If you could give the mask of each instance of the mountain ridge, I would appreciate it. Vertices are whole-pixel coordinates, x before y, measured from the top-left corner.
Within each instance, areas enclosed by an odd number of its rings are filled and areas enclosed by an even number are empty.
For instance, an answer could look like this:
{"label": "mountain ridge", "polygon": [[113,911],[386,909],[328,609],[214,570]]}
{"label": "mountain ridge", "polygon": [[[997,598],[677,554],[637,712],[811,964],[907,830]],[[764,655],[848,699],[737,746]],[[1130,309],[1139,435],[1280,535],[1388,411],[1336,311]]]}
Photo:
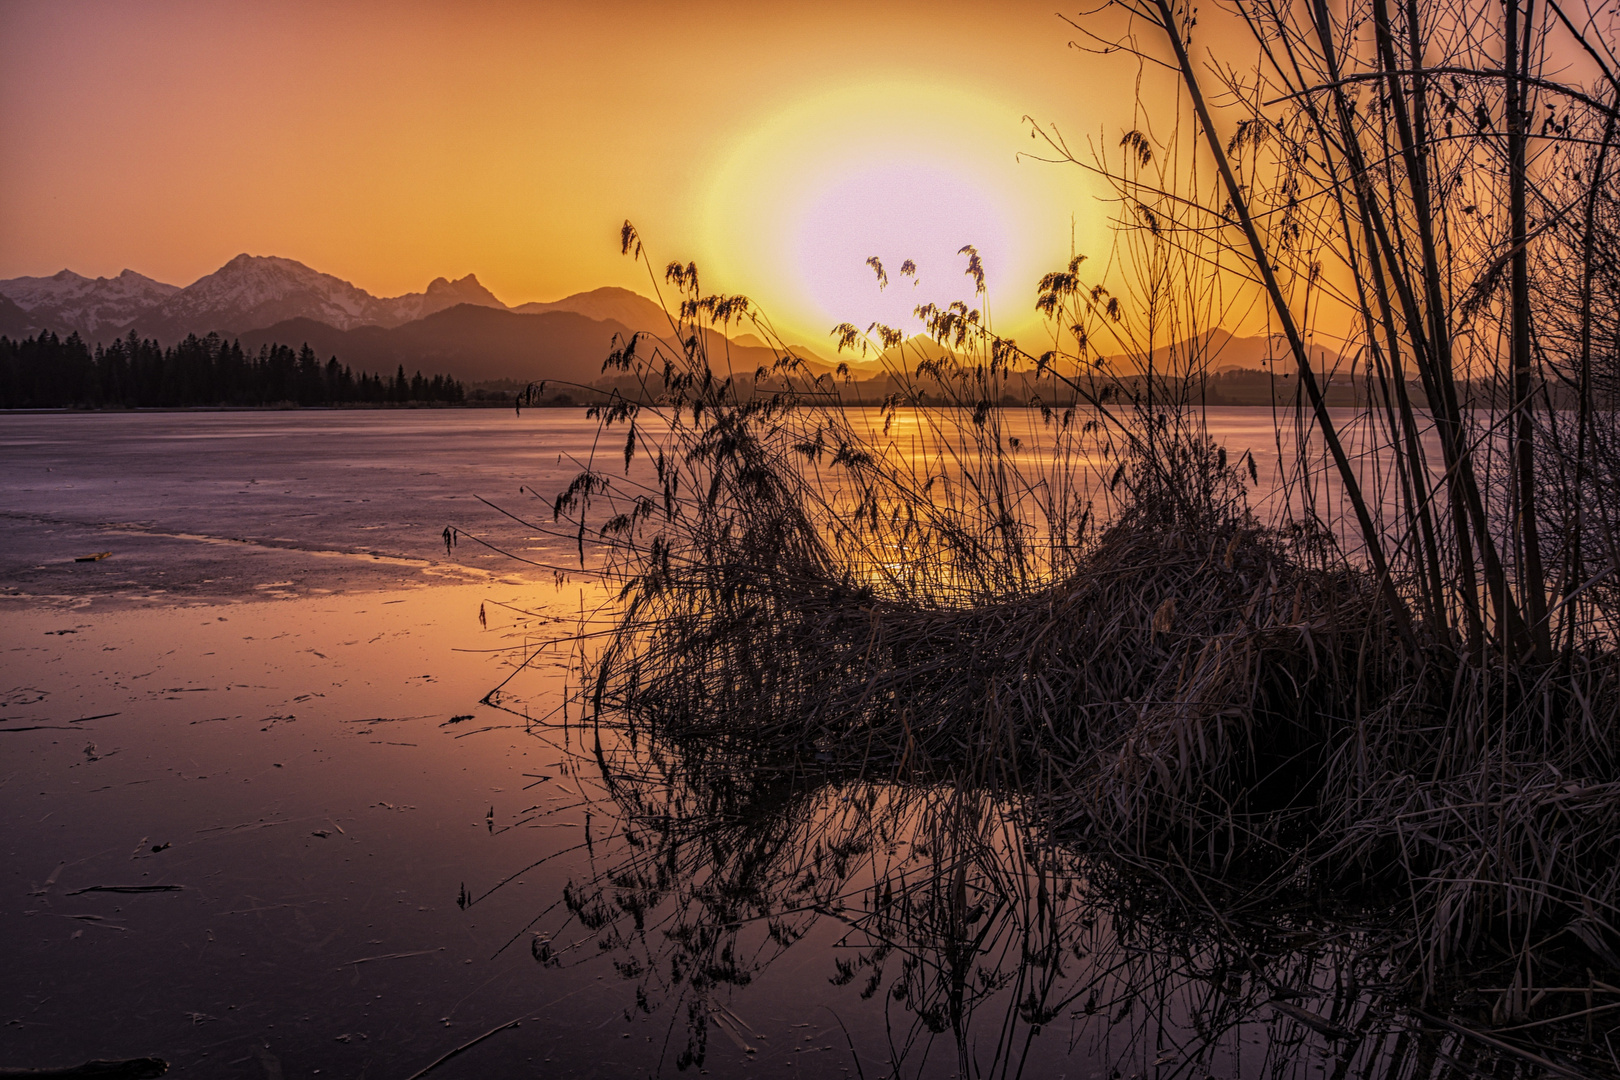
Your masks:
{"label": "mountain ridge", "polygon": [[[242,254],[184,287],[161,282],[127,269],[115,278],[89,278],[66,269],[52,276],[0,279],[0,295],[26,312],[25,331],[51,330],[62,337],[77,331],[88,343],[105,343],[131,332],[171,344],[190,334],[240,335],[303,317],[343,331],[370,325],[392,328],[413,322],[463,303],[522,314],[572,312],[599,321],[617,323],[629,331],[666,336],[671,329],[668,317],[659,303],[632,289],[609,285],[567,295],[557,300],[506,305],[471,273],[456,279],[436,276],[422,292],[379,298],[348,281],[285,257]],[[798,344],[791,347],[807,359],[829,364],[836,363],[814,347]],[[726,335],[748,347],[766,347],[755,335],[742,332]],[[6,323],[17,334],[15,317]]]}
{"label": "mountain ridge", "polygon": [[[435,277],[422,292],[380,298],[343,279],[287,258],[243,253],[185,287],[166,284],[128,270],[116,278],[88,278],[66,269],[53,276],[0,280],[0,332],[16,337],[49,329],[63,337],[75,332],[94,346],[132,333],[168,344],[214,332],[254,348],[270,343],[309,344],[323,357],[335,355],[362,368],[443,370],[465,381],[536,380],[595,381],[614,342],[638,332],[667,337],[672,329],[662,306],[626,287],[607,286],[568,295],[555,301],[506,305],[471,273],[459,278]],[[725,343],[736,371],[770,365],[776,355],[752,338]],[[801,351],[814,367],[831,369],[831,363],[807,349]]]}
{"label": "mountain ridge", "polygon": [[91,278],[64,269],[49,277],[20,277],[0,282],[0,294],[26,312],[39,329],[57,329],[61,332],[78,332],[87,339],[105,327],[120,327],[181,291],[180,287],[156,281],[129,269],[112,278],[103,277]]}
{"label": "mountain ridge", "polygon": [[[668,338],[671,323],[660,304],[631,289],[608,285],[551,301],[506,305],[473,275],[433,278],[422,292],[384,298],[292,259],[243,253],[184,288],[164,283],[127,269],[115,277],[89,278],[66,269],[50,276],[0,280],[0,333],[16,338],[49,329],[64,337],[75,332],[92,345],[131,333],[172,345],[190,334],[220,333],[253,348],[269,343],[310,344],[322,357],[334,356],[362,368],[389,370],[399,366],[444,372],[469,382],[558,380],[587,383],[600,379],[602,362],[618,340],[640,332]],[[1169,352],[1203,355],[1212,371],[1265,369],[1280,352],[1269,336],[1240,337],[1219,329],[1153,351],[1153,365],[1160,368]],[[730,335],[706,329],[734,372],[748,373],[774,362],[776,353],[750,331],[736,326]],[[825,355],[803,345],[788,346],[817,372],[830,371],[844,358],[855,379],[884,379],[894,357]],[[1126,377],[1146,369],[1146,356],[1122,353],[1105,358],[1110,370]],[[1313,359],[1326,370],[1338,356],[1330,349],[1312,346]],[[937,345],[913,338],[906,350],[931,356]]]}
{"label": "mountain ridge", "polygon": [[[512,311],[471,273],[460,278],[436,277],[422,291],[380,298],[348,281],[289,258],[242,253],[185,287],[160,282],[127,269],[115,278],[89,278],[66,269],[54,275],[0,280],[0,294],[29,315],[30,330],[50,330],[63,336],[75,332],[91,342],[105,342],[130,332],[171,342],[191,333],[240,334],[292,319],[307,317],[344,331],[367,325],[396,327],[463,303]],[[539,305],[538,310],[576,310],[569,304],[577,298],[580,307],[601,306],[596,295],[610,290],[595,290]],[[629,290],[616,289],[622,310],[635,302],[658,312],[657,304]]]}
{"label": "mountain ridge", "polygon": [[[617,320],[600,320],[572,311],[521,312],[461,303],[399,327],[361,326],[346,331],[306,318],[290,320],[238,335],[245,350],[273,343],[309,344],[319,357],[335,356],[358,369],[387,371],[401,365],[407,370],[442,371],[466,382],[533,381],[588,385],[603,378],[602,366],[616,339],[627,339],[634,330]],[[772,350],[724,343],[717,333],[710,347],[728,349],[734,371],[750,373],[775,361]]]}

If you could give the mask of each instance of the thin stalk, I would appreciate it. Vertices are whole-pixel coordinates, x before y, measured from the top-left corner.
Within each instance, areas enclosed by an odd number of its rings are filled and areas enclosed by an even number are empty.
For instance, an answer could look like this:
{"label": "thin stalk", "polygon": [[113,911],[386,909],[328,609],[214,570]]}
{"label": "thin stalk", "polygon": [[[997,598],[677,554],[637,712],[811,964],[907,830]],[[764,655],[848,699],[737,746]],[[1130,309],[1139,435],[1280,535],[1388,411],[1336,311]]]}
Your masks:
{"label": "thin stalk", "polygon": [[[1616,130],[1615,116],[1606,117],[1602,143],[1588,188],[1581,241],[1582,273],[1580,300],[1580,352],[1578,375],[1578,408],[1573,535],[1571,539],[1570,571],[1565,593],[1566,599],[1586,576],[1583,558],[1585,471],[1589,437],[1595,414],[1591,373],[1592,349],[1592,313],[1596,212],[1608,155]],[[1577,620],[1574,610],[1566,614],[1565,655],[1573,658]]]}
{"label": "thin stalk", "polygon": [[1415,654],[1419,649],[1406,605],[1390,573],[1382,548],[1382,539],[1371,518],[1357,478],[1340,441],[1312,369],[1308,351],[1279,284],[1268,253],[1256,229],[1245,198],[1212,122],[1199,80],[1186,49],[1169,0],[1154,0],[1164,32],[1174,51],[1179,71],[1250,249],[1275,313],[1281,322],[1317,423],[1355,513],[1367,551],[1396,628]]}
{"label": "thin stalk", "polygon": [[1525,603],[1532,643],[1539,658],[1545,661],[1551,654],[1545,579],[1540,545],[1531,376],[1531,314],[1529,293],[1526,182],[1525,94],[1522,79],[1528,74],[1533,30],[1534,0],[1529,0],[1521,37],[1519,0],[1505,0],[1504,55],[1511,257],[1510,278],[1510,350],[1516,469],[1515,512],[1521,557],[1519,589]]}
{"label": "thin stalk", "polygon": [[[1422,368],[1427,367],[1426,391],[1447,452],[1447,472],[1459,487],[1460,515],[1470,524],[1482,558],[1487,590],[1492,600],[1504,646],[1529,643],[1523,619],[1508,588],[1506,574],[1490,532],[1462,424],[1462,411],[1457,395],[1451,351],[1451,333],[1432,224],[1432,206],[1426,160],[1420,149],[1398,73],[1403,71],[1394,51],[1394,38],[1386,0],[1372,0],[1375,36],[1385,75],[1385,88],[1395,120],[1407,179],[1412,195],[1421,253],[1419,262],[1424,290],[1429,363],[1423,364],[1423,353],[1416,354]],[[1391,267],[1411,265],[1401,252],[1390,250]],[[1421,64],[1420,57],[1414,56],[1411,63]]]}
{"label": "thin stalk", "polygon": [[[1442,580],[1425,457],[1422,451],[1416,418],[1407,394],[1400,342],[1389,297],[1381,251],[1388,247],[1377,201],[1369,188],[1368,172],[1354,124],[1354,119],[1339,82],[1336,50],[1332,36],[1332,22],[1324,0],[1315,0],[1314,15],[1318,39],[1334,90],[1335,111],[1343,141],[1343,150],[1350,168],[1369,269],[1379,310],[1376,322],[1369,317],[1369,331],[1377,348],[1375,325],[1383,330],[1387,345],[1395,396],[1400,412],[1399,430],[1405,442],[1404,464],[1410,465],[1432,602],[1438,625],[1445,626],[1446,595]],[[1482,621],[1478,610],[1477,587],[1471,551],[1465,549],[1459,562],[1464,578],[1462,603],[1469,641],[1478,643],[1482,634]],[[1467,545],[1467,528],[1459,528],[1460,543]],[[1391,270],[1390,276],[1401,286],[1406,283]],[[1414,352],[1421,351],[1421,338],[1414,343]],[[1326,130],[1320,136],[1327,144]],[[1454,497],[1454,509],[1460,505]]]}

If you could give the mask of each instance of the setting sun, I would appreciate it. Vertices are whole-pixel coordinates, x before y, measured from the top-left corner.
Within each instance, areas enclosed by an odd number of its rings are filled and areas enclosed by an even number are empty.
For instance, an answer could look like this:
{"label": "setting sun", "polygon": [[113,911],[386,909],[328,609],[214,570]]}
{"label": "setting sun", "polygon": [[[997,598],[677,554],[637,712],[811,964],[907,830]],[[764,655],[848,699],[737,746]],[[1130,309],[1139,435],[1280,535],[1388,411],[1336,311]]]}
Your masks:
{"label": "setting sun", "polygon": [[[802,208],[789,250],[805,297],[828,319],[845,318],[864,326],[874,320],[896,327],[908,323],[917,304],[929,302],[942,306],[960,298],[976,303],[971,282],[964,281],[962,248],[973,244],[990,267],[1005,267],[1009,262],[1011,231],[1007,213],[990,192],[938,167],[889,162],[851,173],[822,189]],[[864,262],[874,256],[886,268],[909,278],[880,291],[875,269]],[[909,261],[916,272],[902,270]]]}
{"label": "setting sun", "polygon": [[[809,95],[742,136],[716,170],[709,194],[705,240],[713,278],[720,287],[746,289],[780,327],[823,343],[830,327],[845,320],[864,328],[873,321],[915,332],[915,306],[961,300],[984,307],[1010,332],[1030,325],[1035,284],[1042,273],[1067,261],[1071,241],[1083,247],[1101,240],[1099,205],[1078,171],[1018,158],[1030,145],[1028,126],[1012,104],[953,87],[861,83]],[[966,275],[965,244],[979,250],[986,270],[987,305]],[[890,279],[883,290],[867,259],[879,257]],[[915,276],[899,273],[906,260],[915,263]]]}

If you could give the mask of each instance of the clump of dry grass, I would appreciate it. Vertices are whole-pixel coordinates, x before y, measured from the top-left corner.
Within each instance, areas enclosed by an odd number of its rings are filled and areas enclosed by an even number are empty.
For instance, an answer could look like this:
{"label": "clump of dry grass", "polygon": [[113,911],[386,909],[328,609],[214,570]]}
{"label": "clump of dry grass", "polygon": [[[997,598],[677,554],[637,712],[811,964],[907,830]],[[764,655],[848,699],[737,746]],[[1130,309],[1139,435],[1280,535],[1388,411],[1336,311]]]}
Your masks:
{"label": "clump of dry grass", "polygon": [[[1617,124],[1609,31],[1542,4],[1236,4],[1255,45],[1253,64],[1205,68],[1192,3],[1114,0],[1078,23],[1079,38],[1175,80],[1175,106],[1082,163],[1052,129],[1041,145],[1113,182],[1122,212],[1106,283],[1083,281],[1080,255],[1039,285],[1055,348],[1026,356],[966,304],[920,309],[934,345],[890,366],[897,393],[881,402],[846,401],[839,373],[816,375],[786,347],[771,370],[730,372],[716,330],[741,317],[775,340],[742,298],[703,295],[693,266],[669,268],[681,301],[668,342],[632,337],[609,361],[640,388],[598,412],[625,457],[623,479],[593,463],[551,509],[621,591],[616,626],[589,660],[585,720],[765,766],[823,759],[875,777],[920,777],[1001,798],[1024,820],[1167,880],[1184,874],[1219,923],[1233,895],[1250,910],[1290,898],[1349,903],[1384,924],[1394,965],[1425,995],[1458,973],[1498,969],[1496,1020],[1521,1020],[1550,986],[1620,985],[1620,552],[1613,427]],[[1283,357],[1274,385],[1295,390],[1293,417],[1275,417],[1281,512],[1262,519],[1248,509],[1244,468],[1207,439],[1197,402],[1214,362],[1205,345],[1247,303],[1228,293],[1222,268],[1255,285]],[[1590,57],[1604,77],[1582,88],[1548,65],[1563,50]],[[1350,419],[1327,408],[1325,390],[1348,377],[1362,402]],[[1313,324],[1349,327],[1334,360],[1312,343]],[[901,335],[872,327],[887,357],[906,356]],[[980,294],[984,266],[965,248]]]}
{"label": "clump of dry grass", "polygon": [[[683,570],[662,567],[631,585],[624,636],[598,663],[596,702],[657,730],[710,740],[823,753],[885,771],[951,768],[968,781],[1011,788],[1042,787],[1049,812],[1076,826],[1146,846],[1174,835],[1222,863],[1258,844],[1275,845],[1320,784],[1333,733],[1347,720],[1345,695],[1368,670],[1402,662],[1362,575],[1300,565],[1271,532],[1239,517],[1215,513],[1190,521],[1161,506],[1136,505],[1106,529],[1067,575],[1018,595],[961,606],[921,605],[852,578],[822,576],[790,555],[813,547],[811,537],[796,538],[771,509],[756,503],[751,512],[772,520],[737,527],[738,549]],[[768,553],[744,545],[782,540]]]}
{"label": "clump of dry grass", "polygon": [[[1616,718],[1620,713],[1620,663],[1614,653],[1590,651],[1574,659],[1581,669],[1564,675],[1559,688],[1556,672],[1456,670],[1449,694],[1443,686],[1409,709],[1382,709],[1353,719],[1335,756],[1324,792],[1320,864],[1351,880],[1394,882],[1405,895],[1410,960],[1430,984],[1459,963],[1507,957],[1520,986],[1533,987],[1564,966],[1620,972],[1620,784],[1615,778]],[[1582,707],[1561,698],[1559,691],[1581,698]]]}
{"label": "clump of dry grass", "polygon": [[[700,330],[747,314],[746,300],[700,296],[693,268],[672,266],[668,276],[685,294],[672,343],[633,337],[608,362],[640,379],[641,394],[599,408],[606,445],[623,446],[623,477],[593,462],[551,508],[619,591],[615,626],[588,661],[582,721],[771,768],[822,760],[876,779],[921,776],[995,794],[1057,836],[1132,863],[1222,881],[1254,898],[1346,890],[1385,921],[1404,971],[1431,990],[1462,965],[1500,964],[1521,987],[1543,984],[1550,971],[1620,968],[1620,787],[1612,779],[1620,745],[1620,669],[1612,642],[1588,639],[1550,659],[1503,655],[1392,599],[1418,587],[1355,559],[1313,512],[1263,523],[1249,511],[1245,489],[1256,477],[1203,435],[1195,410],[1110,406],[1076,378],[1068,403],[1011,410],[998,405],[1017,358],[994,336],[980,336],[985,351],[934,356],[907,372],[948,402],[928,410],[902,394],[864,412],[785,349],[776,368],[737,378]],[[937,336],[961,346],[965,309],[934,319]]]}

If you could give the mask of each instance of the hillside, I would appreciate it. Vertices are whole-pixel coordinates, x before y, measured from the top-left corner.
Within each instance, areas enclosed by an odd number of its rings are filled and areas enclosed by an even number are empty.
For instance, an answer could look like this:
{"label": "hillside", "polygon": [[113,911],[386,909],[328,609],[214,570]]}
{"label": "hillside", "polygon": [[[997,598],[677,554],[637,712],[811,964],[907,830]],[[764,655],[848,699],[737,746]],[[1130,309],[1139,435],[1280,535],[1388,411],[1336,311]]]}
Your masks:
{"label": "hillside", "polygon": [[[344,331],[310,319],[292,319],[240,335],[243,348],[256,351],[262,344],[281,343],[297,346],[308,343],[320,357],[336,356],[357,369],[391,372],[394,368],[439,372],[469,383],[509,380],[521,382],[549,380],[588,384],[602,378],[602,363],[612,349],[615,336],[628,339],[632,329],[617,321],[592,319],[574,312],[557,310],[534,313],[498,310],[472,305],[459,305],[402,326],[390,328],[369,326]],[[732,371],[749,374],[775,360],[770,350],[731,344]]]}

